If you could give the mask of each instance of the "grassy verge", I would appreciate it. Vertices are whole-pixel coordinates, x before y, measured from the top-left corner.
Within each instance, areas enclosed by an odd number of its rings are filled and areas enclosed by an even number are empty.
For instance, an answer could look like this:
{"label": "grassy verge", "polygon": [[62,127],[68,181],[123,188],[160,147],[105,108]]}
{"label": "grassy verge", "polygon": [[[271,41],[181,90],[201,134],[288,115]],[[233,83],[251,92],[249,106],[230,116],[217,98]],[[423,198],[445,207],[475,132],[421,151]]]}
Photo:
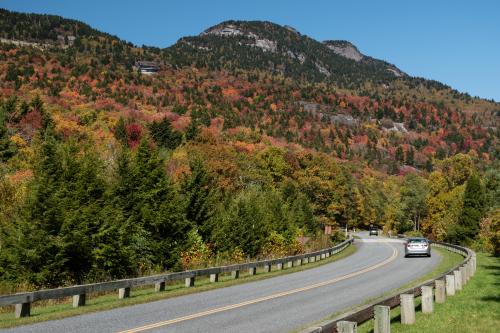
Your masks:
{"label": "grassy verge", "polygon": [[[437,247],[433,247],[433,252],[437,252],[441,255],[441,259],[438,265],[434,269],[402,286],[394,289],[374,298],[370,298],[361,303],[330,315],[319,320],[294,330],[294,332],[298,332],[302,330],[320,323],[336,318],[342,314],[350,311],[362,306],[382,299],[398,291],[402,291],[409,288],[413,285],[416,285],[446,272],[463,261],[464,257],[458,254]],[[373,332],[373,322],[368,322],[358,328],[358,332]],[[360,331],[361,328],[365,329],[364,331]]]}
{"label": "grassy verge", "polygon": [[[463,333],[470,332],[491,333],[498,332],[500,325],[500,259],[481,253],[477,253],[477,271],[475,275],[466,285],[463,290],[448,298],[445,304],[435,304],[434,314],[424,314],[420,312],[420,298],[416,299],[416,324],[409,326],[400,324],[400,307],[391,310],[391,332],[420,333],[446,332]],[[358,327],[358,333],[364,333],[373,332],[373,322],[370,321]]]}
{"label": "grassy verge", "polygon": [[257,275],[250,276],[247,272],[240,272],[240,279],[232,279],[230,274],[219,276],[219,283],[210,283],[209,278],[197,278],[195,287],[185,288],[183,282],[168,285],[166,292],[155,292],[153,287],[141,288],[132,289],[130,298],[119,300],[117,297],[117,292],[101,295],[88,296],[87,303],[84,307],[73,308],[70,299],[60,304],[32,304],[31,315],[32,316],[18,319],[14,318],[13,310],[8,312],[0,313],[0,328],[4,328],[63,318],[87,313],[105,310],[180,296],[234,285],[271,278],[280,275],[287,274],[313,268],[339,260],[353,254],[356,250],[356,246],[349,246],[345,250],[326,259],[301,266],[280,270],[276,270],[269,273],[264,272],[262,268],[257,270]]}

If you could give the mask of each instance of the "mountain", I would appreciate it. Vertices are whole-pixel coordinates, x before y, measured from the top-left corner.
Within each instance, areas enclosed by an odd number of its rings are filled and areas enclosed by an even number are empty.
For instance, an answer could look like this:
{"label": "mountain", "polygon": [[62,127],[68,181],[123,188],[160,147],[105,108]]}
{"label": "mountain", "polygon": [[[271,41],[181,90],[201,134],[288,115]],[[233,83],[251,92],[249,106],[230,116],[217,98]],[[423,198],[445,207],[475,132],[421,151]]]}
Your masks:
{"label": "mountain", "polygon": [[181,38],[176,44],[166,49],[171,63],[180,66],[193,64],[215,68],[235,69],[236,68],[265,70],[295,78],[313,81],[324,81],[331,82],[343,87],[352,87],[361,86],[364,82],[369,81],[380,83],[388,83],[398,78],[407,75],[396,67],[386,62],[362,55],[353,44],[345,41],[326,41],[322,43],[302,34],[293,28],[268,22],[256,21],[225,21],[206,30],[197,36]]}

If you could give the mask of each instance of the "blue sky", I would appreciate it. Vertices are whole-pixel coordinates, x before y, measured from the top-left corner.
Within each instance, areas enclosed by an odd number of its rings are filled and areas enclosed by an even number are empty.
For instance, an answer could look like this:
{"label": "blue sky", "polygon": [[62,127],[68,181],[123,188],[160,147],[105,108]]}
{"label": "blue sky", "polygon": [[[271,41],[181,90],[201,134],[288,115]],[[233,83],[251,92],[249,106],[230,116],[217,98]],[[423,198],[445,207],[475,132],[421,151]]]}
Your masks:
{"label": "blue sky", "polygon": [[351,41],[365,54],[391,62],[409,74],[437,80],[469,94],[500,101],[500,1],[491,0],[457,1],[440,0],[334,1],[253,0],[249,1],[228,0],[202,1],[164,1],[144,0],[140,1],[94,0],[71,1],[67,0],[0,0],[0,7],[16,11],[54,14],[83,21],[98,29],[112,34],[139,45],[143,44],[161,47],[169,46],[182,36],[195,35],[211,26],[228,19],[265,20],[293,26],[302,33],[319,40],[332,39],[343,39]]}

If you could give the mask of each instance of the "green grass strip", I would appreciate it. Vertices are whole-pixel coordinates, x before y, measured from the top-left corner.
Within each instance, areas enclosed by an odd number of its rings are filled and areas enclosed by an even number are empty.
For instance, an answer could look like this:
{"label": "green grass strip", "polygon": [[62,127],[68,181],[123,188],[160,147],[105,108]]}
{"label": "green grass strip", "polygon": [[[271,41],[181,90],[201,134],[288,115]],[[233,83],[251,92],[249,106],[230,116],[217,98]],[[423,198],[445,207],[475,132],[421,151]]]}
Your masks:
{"label": "green grass strip", "polygon": [[[477,253],[477,272],[461,291],[457,291],[456,296],[449,296],[444,304],[434,304],[434,312],[430,314],[423,314],[420,310],[420,297],[415,300],[416,308],[416,325],[401,325],[400,320],[400,307],[391,310],[391,333],[403,332],[408,333],[439,333],[443,332],[464,333],[474,332],[483,333],[495,333],[499,331],[500,325],[500,259],[483,253]],[[373,320],[358,327],[358,333],[364,333],[373,332]]]}

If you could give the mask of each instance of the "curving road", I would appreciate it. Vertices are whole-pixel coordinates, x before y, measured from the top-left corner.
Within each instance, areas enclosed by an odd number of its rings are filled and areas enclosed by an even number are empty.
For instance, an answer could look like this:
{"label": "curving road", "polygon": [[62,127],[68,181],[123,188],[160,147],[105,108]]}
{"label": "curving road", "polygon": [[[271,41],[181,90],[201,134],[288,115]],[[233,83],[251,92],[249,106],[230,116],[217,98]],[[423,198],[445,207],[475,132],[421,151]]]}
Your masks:
{"label": "curving road", "polygon": [[5,330],[5,332],[45,332],[49,333],[66,332],[119,332],[123,333],[144,332],[287,332],[309,324],[333,313],[338,312],[400,286],[431,270],[440,260],[439,253],[433,252],[432,258],[404,258],[402,243],[378,237],[369,237],[361,232],[362,240],[356,240],[357,252],[347,258],[315,268],[259,281],[143,304],[94,313]]}

